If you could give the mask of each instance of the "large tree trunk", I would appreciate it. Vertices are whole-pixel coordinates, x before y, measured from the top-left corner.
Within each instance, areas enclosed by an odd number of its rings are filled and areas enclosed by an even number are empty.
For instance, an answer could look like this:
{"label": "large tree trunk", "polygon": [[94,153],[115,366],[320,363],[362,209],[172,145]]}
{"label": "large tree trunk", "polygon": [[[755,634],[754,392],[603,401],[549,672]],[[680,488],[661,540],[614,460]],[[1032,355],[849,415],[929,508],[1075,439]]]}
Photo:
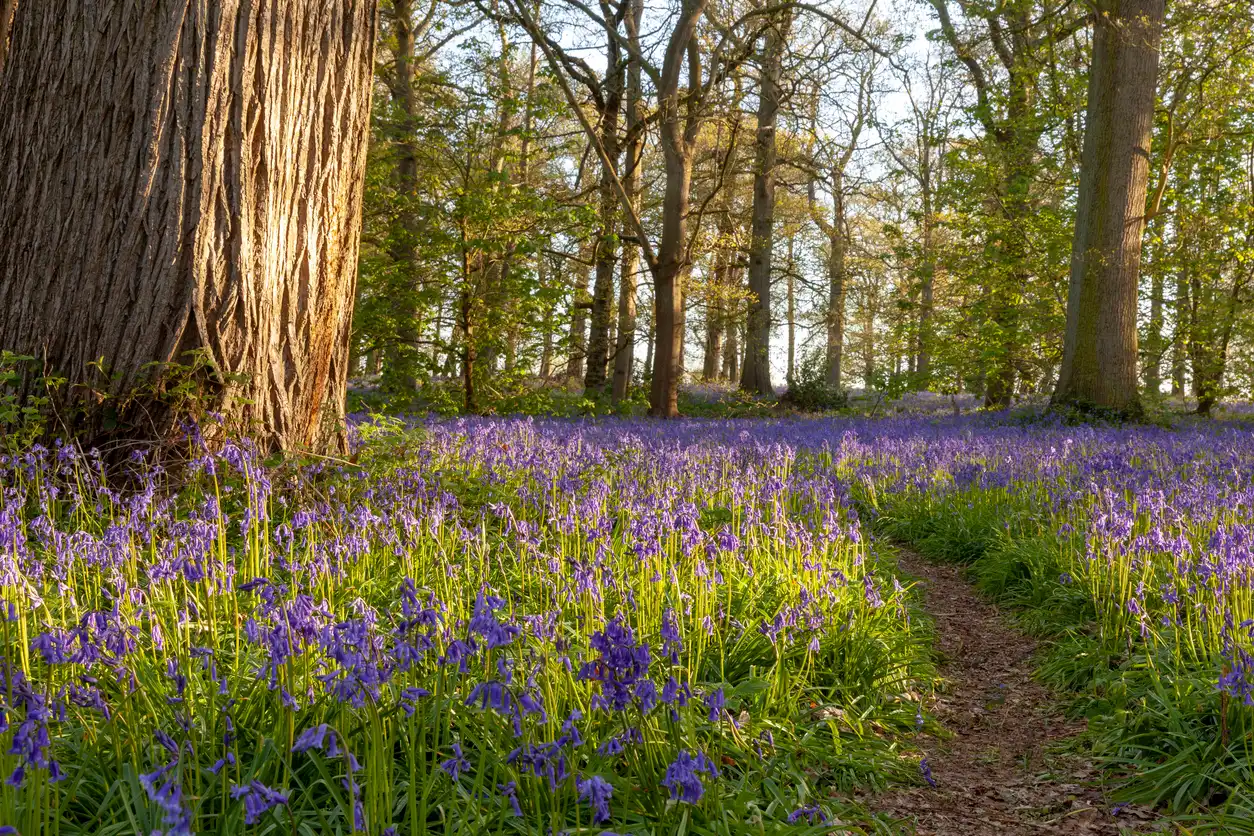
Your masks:
{"label": "large tree trunk", "polygon": [[688,215],[693,158],[699,123],[695,102],[688,101],[682,119],[680,108],[679,75],[686,62],[689,76],[689,91],[695,96],[702,83],[695,36],[697,23],[703,14],[708,0],[683,0],[680,13],[667,45],[658,93],[659,137],[664,156],[666,179],[662,212],[662,229],[653,273],[655,306],[653,362],[649,413],[655,417],[678,417],[678,386],[682,376],[683,312],[683,282],[687,267]]}
{"label": "large tree trunk", "polygon": [[740,383],[741,390],[762,395],[774,395],[770,366],[771,298],[771,272],[775,207],[776,125],[781,98],[782,67],[791,21],[790,13],[786,12],[766,33],[763,52],[755,144],[755,170],[752,215],[752,233],[749,258],[749,308],[746,332],[746,358]]}
{"label": "large tree trunk", "polygon": [[[154,364],[202,362],[203,406],[247,426],[270,448],[328,448],[341,444],[372,79],[376,3],[370,0],[349,4],[294,0],[241,4],[224,0],[73,5],[24,1],[13,19],[11,49],[0,78],[0,262],[0,347],[34,356],[69,379],[68,396],[83,413],[87,432],[107,423],[92,390],[121,395],[142,386]],[[149,438],[168,432],[177,416],[164,404],[141,404],[121,418],[119,432]]]}
{"label": "large tree trunk", "polygon": [[[638,242],[624,247],[622,253],[618,315],[618,336],[614,354],[612,392],[612,401],[618,403],[627,397],[633,375],[637,312],[637,272],[640,261]],[[626,101],[626,126],[628,137],[625,147],[623,185],[628,201],[634,212],[639,213],[644,139],[641,128],[642,110],[642,72],[640,64],[634,53],[628,59]],[[638,49],[643,0],[628,0],[629,7],[624,18],[626,37],[629,44]]]}
{"label": "large tree trunk", "polygon": [[1092,60],[1068,304],[1067,328],[1062,368],[1054,400],[1059,403],[1078,403],[1135,414],[1141,412],[1137,375],[1137,301],[1150,146],[1164,0],[1104,0],[1099,4]]}

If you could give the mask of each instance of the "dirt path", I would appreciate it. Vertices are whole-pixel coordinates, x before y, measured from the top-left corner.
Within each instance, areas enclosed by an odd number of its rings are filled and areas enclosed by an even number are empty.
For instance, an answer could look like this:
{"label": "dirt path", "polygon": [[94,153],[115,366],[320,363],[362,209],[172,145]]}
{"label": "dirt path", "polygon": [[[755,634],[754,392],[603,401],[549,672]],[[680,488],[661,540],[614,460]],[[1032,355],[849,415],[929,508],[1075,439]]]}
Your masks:
{"label": "dirt path", "polygon": [[1130,807],[1114,808],[1094,783],[1096,772],[1081,762],[1048,753],[1049,745],[1083,729],[1060,714],[1049,691],[1031,677],[1031,659],[1037,644],[1010,626],[1000,613],[962,578],[959,568],[935,564],[905,550],[900,561],[903,571],[920,579],[926,608],[936,622],[941,659],[940,672],[945,683],[932,708],[952,737],[923,739],[922,743],[936,787],[902,788],[880,796],[875,803],[880,811],[909,823],[920,836],[958,836],[1038,834],[1120,834],[1157,832],[1161,829],[1149,810]]}

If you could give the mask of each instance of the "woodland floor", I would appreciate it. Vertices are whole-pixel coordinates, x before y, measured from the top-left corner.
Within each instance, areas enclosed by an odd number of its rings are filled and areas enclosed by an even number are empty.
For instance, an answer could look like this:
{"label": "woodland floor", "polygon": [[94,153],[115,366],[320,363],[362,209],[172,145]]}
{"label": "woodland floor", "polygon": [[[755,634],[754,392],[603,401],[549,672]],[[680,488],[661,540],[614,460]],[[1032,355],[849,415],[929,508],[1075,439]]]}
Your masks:
{"label": "woodland floor", "polygon": [[945,737],[926,737],[922,741],[936,786],[900,788],[879,796],[870,802],[882,813],[906,823],[906,831],[925,836],[953,836],[1041,834],[1133,834],[1174,831],[1146,808],[1117,806],[1104,796],[1096,769],[1079,758],[1061,753],[1058,744],[1083,730],[1083,723],[1066,719],[1049,690],[1032,677],[1032,658],[1038,644],[1014,628],[1005,617],[962,578],[961,568],[933,563],[909,551],[901,552],[900,568],[920,581],[925,608],[936,622],[942,683],[931,708],[946,730]]}

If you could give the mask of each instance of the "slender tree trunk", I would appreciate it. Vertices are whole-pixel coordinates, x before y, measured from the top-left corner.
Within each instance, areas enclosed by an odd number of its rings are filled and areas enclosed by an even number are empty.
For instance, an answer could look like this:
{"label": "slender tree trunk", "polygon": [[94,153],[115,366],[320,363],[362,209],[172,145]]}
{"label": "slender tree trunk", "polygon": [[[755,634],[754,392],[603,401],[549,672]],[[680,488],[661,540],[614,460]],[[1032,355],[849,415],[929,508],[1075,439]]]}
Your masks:
{"label": "slender tree trunk", "polygon": [[[259,4],[167,0],[160,3],[71,4],[23,1],[13,16],[9,55],[0,74],[0,251],[0,348],[38,356],[47,368],[68,377],[67,397],[84,434],[100,440],[107,424],[93,389],[121,395],[168,371],[152,364],[199,364],[200,406],[222,413],[231,425],[243,424],[270,448],[334,448],[345,443],[343,416],[358,249],[376,23],[374,1],[349,4],[288,0]],[[108,416],[109,434],[158,439],[177,427],[170,404],[143,403],[123,416]]]}
{"label": "slender tree trunk", "polygon": [[[729,315],[725,330],[725,335],[723,347],[722,373],[721,377],[724,381],[731,382],[738,381],[739,377],[740,359],[739,324],[734,317]],[[732,281],[733,286],[740,284],[737,275]]]}
{"label": "slender tree trunk", "polygon": [[[506,323],[510,316],[512,300],[508,290],[516,241],[510,239],[501,254],[481,259],[482,289],[483,303],[480,312],[483,327],[478,337],[482,342],[479,359],[480,364],[489,373],[497,371],[502,335],[507,333]],[[507,29],[498,23],[500,55],[497,65],[498,100],[496,104],[497,120],[488,167],[495,176],[490,187],[493,193],[499,193],[501,183],[508,180],[516,185],[520,179],[516,172],[508,170],[509,145],[516,131],[516,115],[513,103],[513,81],[511,73],[512,47]]]}
{"label": "slender tree trunk", "polygon": [[874,309],[872,305],[867,305],[864,313],[862,325],[863,333],[862,356],[863,362],[863,373],[864,385],[867,390],[874,388],[874,382],[876,374],[876,366],[875,359],[876,345],[874,324],[875,320]]}
{"label": "slender tree trunk", "polygon": [[844,342],[847,275],[846,266],[846,225],[843,184],[843,166],[833,166],[832,174],[833,196],[833,219],[828,231],[829,250],[828,257],[828,274],[829,294],[826,315],[826,382],[831,389],[838,391],[842,388],[842,366]]}
{"label": "slender tree trunk", "polygon": [[1137,375],[1137,334],[1136,319],[1149,157],[1164,0],[1103,0],[1099,5],[1093,51],[1068,304],[1067,328],[1062,367],[1054,401],[1087,404],[1134,414],[1141,413]]}
{"label": "slender tree trunk", "polygon": [[725,250],[719,249],[712,257],[713,264],[709,284],[702,372],[702,380],[709,382],[717,379],[723,347],[725,323],[725,313],[724,286],[726,270],[727,255]]}
{"label": "slender tree trunk", "polygon": [[[529,192],[531,188],[531,145],[534,132],[535,110],[535,90],[539,56],[537,43],[532,39],[529,52],[523,128],[519,149],[519,174],[517,178],[522,187]],[[506,350],[505,371],[510,374],[517,369],[519,344],[522,338],[522,324],[515,313],[516,300],[510,294],[504,301],[505,306],[504,317],[506,321]],[[537,254],[537,274],[544,270],[544,256]],[[516,248],[512,242],[508,249],[507,263],[513,260]],[[538,286],[546,287],[542,279]]]}
{"label": "slender tree trunk", "polygon": [[787,272],[786,276],[787,298],[787,364],[786,379],[790,387],[794,384],[795,376],[796,342],[796,307],[794,269],[794,254],[795,236],[790,235],[787,242]]}
{"label": "slender tree trunk", "polygon": [[[549,303],[544,320],[541,354],[538,372],[540,379],[547,382],[552,377],[555,335],[555,307],[554,303]],[[542,253],[537,256],[537,281],[539,286],[548,287],[548,260]]]}
{"label": "slender tree trunk", "polygon": [[933,332],[933,318],[936,263],[934,236],[933,202],[930,169],[924,167],[922,193],[922,267],[921,298],[918,325],[918,349],[915,367],[917,389],[924,390],[930,387]]}
{"label": "slender tree trunk", "polygon": [[1162,270],[1156,268],[1151,278],[1151,307],[1148,325],[1147,354],[1145,362],[1145,377],[1147,390],[1156,397],[1160,394],[1161,382],[1161,374],[1164,344],[1162,333],[1164,322],[1164,299],[1165,283]]}
{"label": "slender tree trunk", "polygon": [[1172,340],[1172,382],[1171,395],[1182,398],[1185,391],[1190,319],[1189,266],[1187,260],[1181,260],[1176,276],[1175,286],[1174,317]]}
{"label": "slender tree trunk", "polygon": [[1205,344],[1196,343],[1196,358],[1194,364],[1194,386],[1197,399],[1196,414],[1209,416],[1214,406],[1222,398],[1230,343],[1238,309],[1242,306],[1241,293],[1244,283],[1235,279],[1224,308],[1222,318],[1214,327],[1214,337]]}
{"label": "slender tree trunk", "polygon": [[414,86],[414,58],[415,40],[412,0],[393,0],[389,7],[392,27],[396,41],[393,66],[388,82],[392,103],[402,117],[395,143],[396,155],[395,175],[397,191],[400,197],[397,227],[390,244],[390,256],[397,268],[403,284],[394,298],[396,309],[396,340],[388,350],[385,385],[397,391],[413,393],[417,385],[417,364],[421,327],[418,321],[419,265],[415,247],[419,224],[411,203],[417,199],[418,177],[416,137],[417,103]]}
{"label": "slender tree trunk", "polygon": [[609,163],[603,163],[599,191],[600,227],[596,244],[595,271],[590,322],[587,364],[584,381],[586,392],[600,392],[606,385],[610,343],[609,336],[614,289],[614,276],[618,269],[618,222],[619,206],[615,183],[617,176],[616,167],[620,151],[619,121],[624,83],[624,73],[619,58],[619,44],[616,33],[607,40],[607,66],[605,78],[603,106],[601,110],[601,143]]}
{"label": "slender tree trunk", "polygon": [[[654,365],[654,353],[656,340],[651,338],[646,341],[646,355],[644,368],[648,370],[651,376]],[[656,303],[651,306],[650,331],[655,330],[656,310]]]}
{"label": "slender tree trunk", "polygon": [[[1003,275],[993,274],[987,298],[990,306],[991,344],[985,376],[984,402],[986,408],[1007,408],[1013,401],[1022,341],[1020,296],[1033,280],[1028,262],[1031,246],[1026,234],[1033,209],[1031,194],[1036,178],[1036,161],[1041,130],[1035,104],[1034,69],[1023,56],[1027,47],[1020,44],[1016,49],[1008,80],[1009,91],[1005,122],[995,138],[1002,174],[1001,192],[998,196],[1003,223],[994,240],[997,263],[1006,267]],[[1015,23],[1026,32],[1028,22],[1019,14]]]}
{"label": "slender tree trunk", "polygon": [[745,391],[763,395],[774,395],[770,369],[771,293],[771,268],[774,237],[776,146],[776,122],[782,94],[781,83],[783,60],[791,24],[791,12],[786,12],[767,30],[763,52],[755,145],[755,169],[749,268],[750,301],[746,331],[746,359],[739,386]]}
{"label": "slender tree trunk", "polygon": [[463,338],[462,355],[462,375],[464,390],[464,409],[466,413],[475,414],[479,411],[475,384],[477,351],[475,327],[472,317],[473,300],[469,291],[463,290],[460,306]]}
{"label": "slender tree trunk", "polygon": [[[589,270],[581,263],[575,268],[575,283],[572,293],[571,319],[568,342],[569,350],[566,368],[566,376],[571,381],[579,381],[584,377],[585,361],[587,354],[587,314],[590,304],[588,299],[589,277]],[[593,253],[592,245],[585,245],[580,251],[580,262],[586,261]]]}
{"label": "slender tree trunk", "polygon": [[[626,245],[622,250],[618,320],[618,338],[615,351],[612,399],[615,404],[627,398],[634,369],[634,355],[636,340],[637,302],[637,272],[639,265],[639,243]],[[628,58],[626,101],[626,127],[628,138],[625,146],[623,183],[629,205],[638,215],[642,179],[643,133],[641,129],[642,111],[642,73],[640,62],[633,54]],[[627,0],[628,7],[624,22],[627,41],[636,51],[639,47],[639,33],[643,9],[643,0]]]}

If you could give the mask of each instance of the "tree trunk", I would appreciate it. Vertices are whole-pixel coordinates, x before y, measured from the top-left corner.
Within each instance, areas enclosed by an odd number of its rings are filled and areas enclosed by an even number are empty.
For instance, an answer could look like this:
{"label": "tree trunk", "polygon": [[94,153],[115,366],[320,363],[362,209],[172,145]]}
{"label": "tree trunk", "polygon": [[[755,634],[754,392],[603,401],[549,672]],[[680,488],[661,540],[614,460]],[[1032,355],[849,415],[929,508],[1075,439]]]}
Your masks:
{"label": "tree trunk", "polygon": [[650,415],[667,418],[678,416],[678,388],[682,372],[682,284],[687,265],[688,215],[693,157],[699,124],[694,102],[689,100],[682,120],[680,110],[679,75],[683,63],[688,67],[690,93],[695,96],[701,87],[700,66],[697,57],[696,28],[708,0],[683,0],[680,13],[667,45],[658,93],[659,136],[664,158],[666,177],[662,214],[662,229],[653,273],[655,306],[653,365],[650,398]]}
{"label": "tree trunk", "polygon": [[[637,314],[637,272],[639,264],[639,243],[626,245],[622,250],[618,319],[618,336],[614,357],[614,373],[612,385],[612,401],[617,403],[627,398],[633,373]],[[628,138],[625,148],[623,186],[632,209],[639,214],[642,177],[643,135],[640,126],[642,115],[642,72],[640,64],[634,55],[628,59],[626,101],[626,127]],[[624,20],[625,32],[628,43],[638,49],[643,0],[627,0],[629,5]]]}
{"label": "tree trunk", "polygon": [[796,306],[794,272],[794,256],[795,236],[789,236],[787,243],[787,272],[786,276],[787,296],[787,361],[786,380],[790,388],[794,384],[795,376],[796,344]]}
{"label": "tree trunk", "polygon": [[[513,256],[517,246],[516,240],[508,240],[502,254],[480,257],[480,273],[482,280],[480,316],[482,328],[476,328],[477,338],[483,344],[476,351],[483,370],[489,374],[497,371],[502,335],[506,333],[505,323],[510,317],[512,299],[509,293]],[[498,37],[500,52],[496,82],[498,86],[497,119],[487,168],[494,174],[490,189],[493,194],[501,192],[501,183],[508,181],[516,186],[520,181],[515,171],[507,170],[510,142],[516,131],[511,59],[512,47],[506,27],[498,24]]]}
{"label": "tree trunk", "polygon": [[749,266],[749,283],[750,299],[746,332],[746,359],[740,383],[741,390],[762,395],[774,395],[770,366],[771,298],[771,271],[775,206],[776,124],[782,94],[781,87],[782,68],[791,22],[791,12],[786,12],[767,30],[763,52],[755,144],[755,169]]}
{"label": "tree trunk", "polygon": [[868,303],[865,310],[862,325],[863,332],[862,351],[864,388],[869,391],[875,387],[874,381],[876,374],[875,320],[874,307]]}
{"label": "tree trunk", "polygon": [[462,331],[463,335],[462,358],[462,375],[464,391],[464,411],[469,414],[476,414],[479,410],[476,388],[477,335],[472,316],[473,299],[468,289],[463,289],[460,305]]}
{"label": "tree trunk", "polygon": [[1187,259],[1181,261],[1176,275],[1174,309],[1174,321],[1172,339],[1172,382],[1171,395],[1181,398],[1186,391],[1185,387],[1190,325],[1189,267]]}
{"label": "tree trunk", "polygon": [[386,383],[391,389],[412,394],[417,385],[417,365],[420,330],[417,305],[419,264],[415,247],[419,223],[410,203],[417,197],[418,176],[415,131],[417,115],[417,101],[414,88],[414,60],[415,38],[411,0],[393,0],[390,6],[391,21],[396,41],[393,68],[388,83],[392,103],[401,116],[400,134],[395,141],[396,155],[395,178],[400,201],[397,223],[399,231],[392,234],[389,255],[401,274],[403,285],[394,298],[397,324],[395,342],[388,350]]}
{"label": "tree trunk", "polygon": [[1062,368],[1054,400],[1058,403],[1078,403],[1134,414],[1141,413],[1137,375],[1137,301],[1148,170],[1164,0],[1102,0],[1097,18],[1089,90],[1068,304],[1067,326]]}
{"label": "tree trunk", "polygon": [[922,204],[922,250],[923,272],[921,286],[921,301],[918,319],[918,347],[915,365],[916,387],[921,390],[929,389],[931,379],[931,370],[933,331],[932,320],[933,316],[936,261],[934,242],[934,225],[930,167],[925,167],[923,171]]}
{"label": "tree trunk", "polygon": [[[644,368],[648,370],[651,376],[654,364],[653,360],[656,340],[651,338],[646,341],[646,355]],[[652,304],[651,308],[650,331],[655,330],[656,312],[656,304]]]}
{"label": "tree trunk", "polygon": [[[589,306],[588,294],[589,278],[588,269],[581,263],[575,268],[575,284],[572,290],[571,320],[568,341],[569,351],[566,368],[566,376],[572,381],[583,380],[587,350],[587,313]],[[586,244],[580,251],[580,262],[586,261],[593,252],[592,246]]]}
{"label": "tree trunk", "polygon": [[[547,382],[552,375],[554,348],[554,339],[555,305],[550,302],[546,310],[547,315],[544,317],[543,324],[544,331],[542,341],[541,354],[538,372],[540,379]],[[546,257],[541,253],[537,258],[537,284],[541,287],[547,287],[549,263]]]}
{"label": "tree trunk", "polygon": [[139,404],[125,415],[104,415],[117,401],[93,397],[93,388],[121,396],[144,385],[154,364],[200,362],[204,397],[198,404],[252,430],[267,448],[334,448],[344,444],[343,412],[360,227],[376,22],[374,0],[351,4],[282,0],[265,4],[166,0],[152,3],[90,4],[22,3],[13,19],[10,57],[0,75],[0,241],[0,347],[31,355],[70,380],[68,396],[85,414],[79,425],[89,435],[117,422],[115,433],[153,439],[173,429],[177,417],[169,404]]}
{"label": "tree trunk", "polygon": [[844,343],[846,294],[846,225],[843,189],[843,166],[834,166],[832,172],[833,204],[833,219],[828,231],[829,247],[828,270],[829,290],[828,307],[826,313],[826,379],[828,387],[839,392],[842,386],[842,364]]}
{"label": "tree trunk", "polygon": [[1151,280],[1151,306],[1148,327],[1145,366],[1145,378],[1147,390],[1156,397],[1160,394],[1162,361],[1164,351],[1162,331],[1164,323],[1164,297],[1165,284],[1162,270],[1155,268]]}
{"label": "tree trunk", "polygon": [[618,198],[615,186],[617,175],[616,166],[620,151],[618,129],[624,82],[623,70],[619,58],[619,42],[616,33],[608,37],[603,106],[601,110],[601,142],[605,155],[599,187],[599,205],[600,227],[596,244],[595,267],[587,361],[584,383],[586,392],[600,392],[606,385],[610,343],[609,336],[614,289],[614,277],[618,267],[617,217],[619,213]]}
{"label": "tree trunk", "polygon": [[[739,336],[739,325],[735,317],[729,316],[726,326],[723,348],[722,373],[722,379],[728,382],[739,381],[739,364],[740,352],[738,334]],[[733,274],[732,286],[737,286],[739,282],[738,271]]]}
{"label": "tree trunk", "polygon": [[723,347],[725,325],[724,296],[724,289],[727,255],[724,249],[720,249],[714,254],[709,286],[706,319],[706,335],[704,343],[702,374],[702,381],[710,382],[717,379]]}

